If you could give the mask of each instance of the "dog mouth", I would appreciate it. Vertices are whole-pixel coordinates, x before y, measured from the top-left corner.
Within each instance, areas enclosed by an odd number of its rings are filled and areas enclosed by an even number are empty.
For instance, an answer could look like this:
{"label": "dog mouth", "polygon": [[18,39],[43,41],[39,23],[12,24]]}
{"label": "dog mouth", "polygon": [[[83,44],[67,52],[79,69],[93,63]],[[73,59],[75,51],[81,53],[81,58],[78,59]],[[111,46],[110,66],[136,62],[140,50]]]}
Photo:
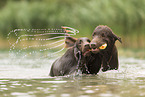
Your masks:
{"label": "dog mouth", "polygon": [[101,47],[96,48],[92,48],[91,51],[93,53],[99,53],[101,49],[102,50],[106,49],[107,45],[107,43],[105,43],[100,46]]}
{"label": "dog mouth", "polygon": [[87,50],[82,54],[85,56],[89,56],[91,49],[89,49]]}
{"label": "dog mouth", "polygon": [[97,48],[89,50],[93,53],[97,53],[101,51]]}
{"label": "dog mouth", "polygon": [[86,50],[83,54],[84,56],[88,56],[92,53],[90,52],[97,54],[95,53],[99,53],[101,51],[97,48],[93,49],[90,49]]}

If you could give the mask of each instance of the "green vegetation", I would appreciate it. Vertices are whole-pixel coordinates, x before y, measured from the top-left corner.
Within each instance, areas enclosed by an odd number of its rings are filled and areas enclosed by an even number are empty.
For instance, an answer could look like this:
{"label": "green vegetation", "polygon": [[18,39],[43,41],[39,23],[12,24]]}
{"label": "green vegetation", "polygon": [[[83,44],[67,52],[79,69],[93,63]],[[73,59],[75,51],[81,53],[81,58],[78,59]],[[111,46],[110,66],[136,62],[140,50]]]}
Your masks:
{"label": "green vegetation", "polygon": [[[4,1],[0,1],[0,37],[3,41],[7,40],[7,34],[12,30],[18,28],[24,29],[24,28],[28,29],[39,28],[59,28],[64,25],[72,27],[77,29],[81,32],[75,37],[86,36],[90,38],[91,38],[91,35],[96,26],[101,25],[107,25],[112,28],[112,29],[116,34],[122,38],[123,42],[124,43],[118,46],[123,47],[128,48],[126,47],[135,48],[145,48],[145,42],[144,44],[145,38],[145,0],[39,0],[35,1],[31,0],[23,0],[19,1],[7,0],[2,0]],[[5,45],[5,43],[2,44]]]}

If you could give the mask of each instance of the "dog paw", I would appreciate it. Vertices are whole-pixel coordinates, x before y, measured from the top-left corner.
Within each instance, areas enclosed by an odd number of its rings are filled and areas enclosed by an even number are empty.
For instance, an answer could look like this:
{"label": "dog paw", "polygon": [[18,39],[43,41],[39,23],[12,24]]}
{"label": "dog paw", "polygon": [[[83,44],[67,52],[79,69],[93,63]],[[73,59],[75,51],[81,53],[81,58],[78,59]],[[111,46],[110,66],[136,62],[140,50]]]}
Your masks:
{"label": "dog paw", "polygon": [[104,67],[103,67],[102,71],[104,72],[108,70],[110,70],[110,66],[106,66]]}

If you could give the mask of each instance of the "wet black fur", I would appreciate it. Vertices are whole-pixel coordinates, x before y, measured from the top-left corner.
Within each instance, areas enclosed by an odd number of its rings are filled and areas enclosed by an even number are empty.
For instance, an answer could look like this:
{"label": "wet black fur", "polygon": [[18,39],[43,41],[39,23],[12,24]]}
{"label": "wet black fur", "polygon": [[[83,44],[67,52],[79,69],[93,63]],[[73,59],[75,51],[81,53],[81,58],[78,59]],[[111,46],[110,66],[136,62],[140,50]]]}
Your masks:
{"label": "wet black fur", "polygon": [[[101,63],[103,68],[102,71],[113,70],[113,69],[117,70],[119,66],[118,59],[118,53],[117,49],[115,45],[115,41],[118,40],[122,43],[121,38],[117,37],[108,26],[99,25],[101,26],[97,26],[94,31],[92,35],[93,38],[90,44],[91,46],[91,44],[95,44],[95,46],[94,46],[90,48],[95,48],[99,47],[96,45],[98,44],[102,42],[108,43],[107,44],[107,48],[103,50],[100,50],[100,52],[92,54],[92,56],[94,59],[95,61],[96,59],[95,63],[92,64],[100,65],[99,66],[99,67],[95,69],[99,70]],[[100,60],[103,62],[99,63],[101,62],[96,60]]]}
{"label": "wet black fur", "polygon": [[[63,56],[58,59],[53,63],[51,68],[50,73],[49,75],[52,76],[60,76],[69,75],[75,72],[77,68],[81,70],[83,74],[84,73],[86,72],[86,71],[85,67],[81,64],[84,64],[84,58],[82,54],[82,50],[79,50],[83,48],[79,45],[81,44],[85,41],[89,40],[89,42],[91,41],[87,38],[80,38],[78,39],[77,39],[73,47],[69,48],[65,53]],[[81,59],[79,63],[79,67],[77,67],[78,63],[80,56],[81,58]]]}

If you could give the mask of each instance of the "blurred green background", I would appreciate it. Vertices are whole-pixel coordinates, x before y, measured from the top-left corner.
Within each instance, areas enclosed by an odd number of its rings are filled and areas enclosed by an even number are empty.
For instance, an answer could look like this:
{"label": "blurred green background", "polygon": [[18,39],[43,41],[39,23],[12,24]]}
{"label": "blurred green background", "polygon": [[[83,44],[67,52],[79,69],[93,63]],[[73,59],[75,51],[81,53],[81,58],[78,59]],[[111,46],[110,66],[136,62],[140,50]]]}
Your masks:
{"label": "blurred green background", "polygon": [[131,48],[135,54],[138,53],[138,56],[145,57],[145,23],[145,0],[15,0],[17,1],[11,0],[1,0],[0,3],[0,49],[9,49],[9,44],[7,41],[7,36],[10,31],[15,29],[22,28],[20,29],[47,28],[59,28],[64,25],[69,26],[76,29],[80,31],[81,32],[74,37],[87,37],[91,39],[91,35],[96,26],[101,25],[106,25],[110,27],[116,35],[122,38],[123,43],[121,45],[118,41],[117,44],[118,48],[120,49],[120,53],[128,55],[128,54],[124,52],[130,52]]}

